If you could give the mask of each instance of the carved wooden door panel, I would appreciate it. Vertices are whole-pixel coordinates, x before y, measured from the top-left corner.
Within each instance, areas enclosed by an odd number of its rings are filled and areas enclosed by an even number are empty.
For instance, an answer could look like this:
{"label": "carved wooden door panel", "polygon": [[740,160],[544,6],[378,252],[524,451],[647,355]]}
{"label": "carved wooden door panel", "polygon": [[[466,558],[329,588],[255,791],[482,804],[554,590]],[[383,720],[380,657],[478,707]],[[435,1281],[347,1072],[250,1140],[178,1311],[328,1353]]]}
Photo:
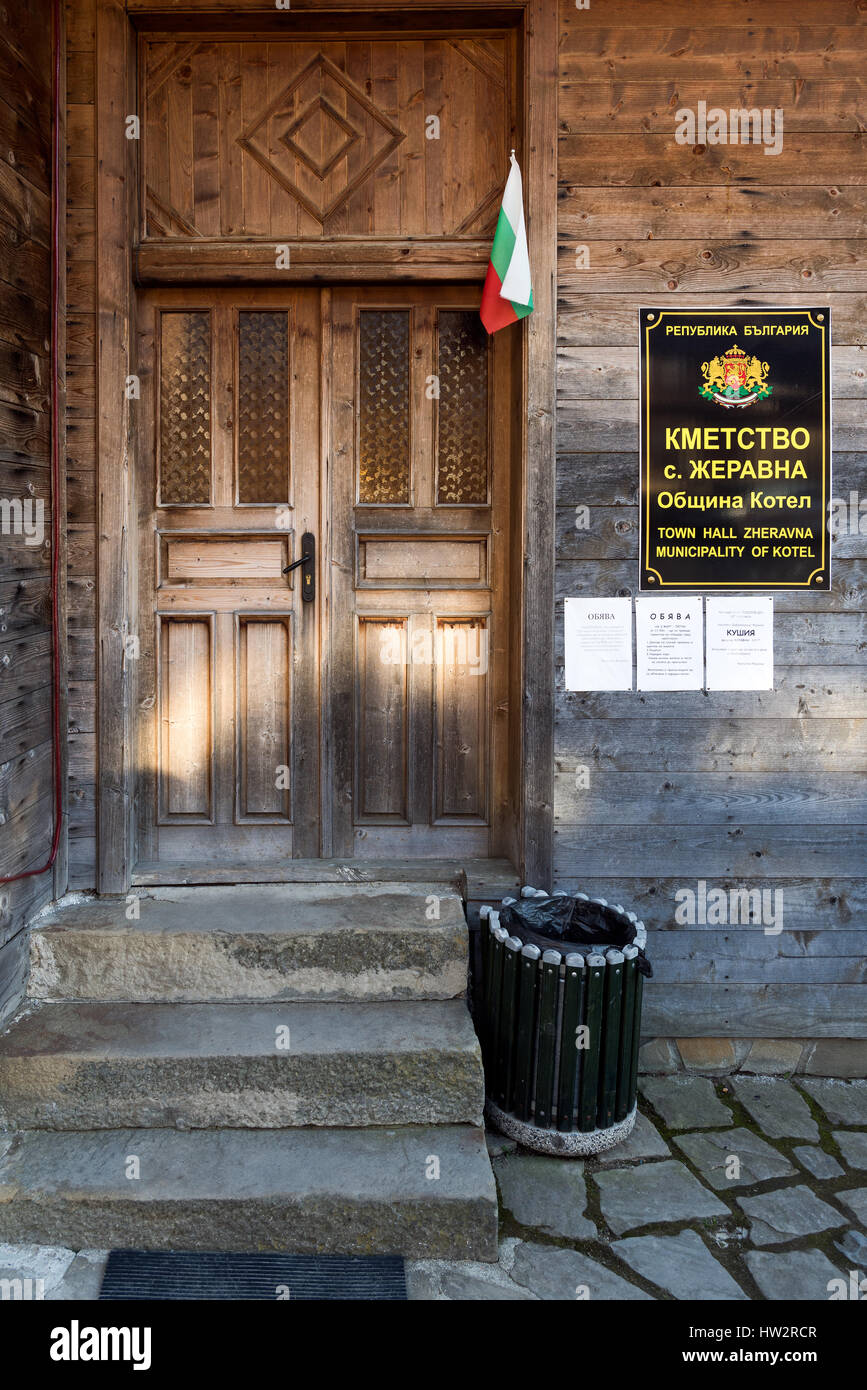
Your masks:
{"label": "carved wooden door panel", "polygon": [[326,757],[331,793],[326,812],[332,854],[350,856],[481,856],[499,852],[508,792],[508,484],[513,422],[507,335],[489,339],[479,323],[477,288],[332,290],[324,355],[331,364],[330,395],[328,666],[331,711]]}
{"label": "carved wooden door panel", "polygon": [[376,35],[369,24],[353,36],[350,15],[341,33],[306,40],[262,36],[140,34],[140,62],[142,107],[142,238],[151,243],[261,237],[293,243],[293,256],[304,257],[304,241],[337,238],[484,238],[495,224],[514,128],[518,84],[514,31],[480,35]]}
{"label": "carved wooden door panel", "polygon": [[140,627],[129,647],[137,666],[140,727],[137,806],[140,860],[192,864],[241,863],[319,855],[319,628],[316,602],[304,602],[304,584],[316,583],[315,566],[304,565],[285,575],[284,568],[300,556],[302,533],[319,531],[320,426],[320,295],[318,291],[154,291],[140,300],[138,358],[142,373],[139,510],[141,544],[139,561]]}

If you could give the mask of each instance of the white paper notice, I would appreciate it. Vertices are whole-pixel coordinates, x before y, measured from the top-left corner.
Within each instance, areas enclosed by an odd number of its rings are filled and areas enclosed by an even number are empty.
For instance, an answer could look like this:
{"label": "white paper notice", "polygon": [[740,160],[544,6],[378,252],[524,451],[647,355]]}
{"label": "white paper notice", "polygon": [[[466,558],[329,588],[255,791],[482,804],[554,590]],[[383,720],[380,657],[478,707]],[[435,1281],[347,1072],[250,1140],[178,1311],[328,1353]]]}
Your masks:
{"label": "white paper notice", "polygon": [[708,690],[773,690],[773,599],[769,597],[708,597],[706,601],[706,684]]}
{"label": "white paper notice", "polygon": [[628,598],[566,598],[564,604],[565,642],[565,684],[567,690],[586,691],[632,690],[632,601]]}
{"label": "white paper notice", "polygon": [[698,690],[702,688],[704,655],[702,597],[684,597],[676,599],[636,596],[637,689],[651,691],[677,691]]}

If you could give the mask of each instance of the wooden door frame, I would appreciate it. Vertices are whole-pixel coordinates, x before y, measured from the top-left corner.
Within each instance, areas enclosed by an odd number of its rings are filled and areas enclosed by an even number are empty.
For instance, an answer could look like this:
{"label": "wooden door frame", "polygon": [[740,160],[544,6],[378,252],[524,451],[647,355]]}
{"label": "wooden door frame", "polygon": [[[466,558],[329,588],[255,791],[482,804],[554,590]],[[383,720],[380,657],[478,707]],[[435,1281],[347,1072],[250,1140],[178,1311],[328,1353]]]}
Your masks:
{"label": "wooden door frame", "polygon": [[[135,750],[136,674],[132,643],[137,609],[136,520],[133,446],[136,423],[126,383],[133,373],[133,261],[137,226],[138,140],[127,138],[127,116],[136,113],[136,23],[160,22],[161,27],[195,23],[251,25],[276,11],[259,0],[132,0],[97,0],[96,27],[96,197],[97,421],[96,444],[97,568],[97,891],[108,895],[128,892],[135,863]],[[524,174],[535,309],[520,331],[524,419],[523,478],[511,535],[522,543],[520,638],[520,670],[513,688],[521,700],[517,867],[524,882],[550,885],[553,859],[555,413],[558,8],[548,0],[454,0],[450,7],[456,25],[518,23],[522,61]],[[419,0],[293,0],[291,16],[312,20],[321,11],[393,13],[404,27],[436,8]],[[482,278],[484,266],[473,265],[465,278]]]}

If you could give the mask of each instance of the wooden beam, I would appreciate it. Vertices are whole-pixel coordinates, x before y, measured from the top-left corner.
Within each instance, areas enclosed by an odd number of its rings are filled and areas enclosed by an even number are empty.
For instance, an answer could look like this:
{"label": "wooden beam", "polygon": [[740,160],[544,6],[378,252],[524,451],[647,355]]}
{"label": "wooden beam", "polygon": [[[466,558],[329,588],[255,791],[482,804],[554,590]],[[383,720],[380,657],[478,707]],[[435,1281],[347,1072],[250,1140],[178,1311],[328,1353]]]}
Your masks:
{"label": "wooden beam", "polygon": [[554,662],[555,396],[556,346],[557,81],[557,8],[547,0],[533,0],[527,16],[525,88],[526,93],[525,156],[529,250],[533,272],[534,312],[528,319],[525,358],[525,392],[527,427],[524,509],[523,604],[522,799],[522,881],[550,888],[553,858]]}
{"label": "wooden beam", "polygon": [[[483,281],[490,255],[490,241],[444,240],[405,238],[373,241],[368,239],[288,241],[228,241],[224,239],[171,239],[146,240],[137,250],[135,260],[136,279],[140,285],[213,283],[216,278],[221,284],[292,283],[383,281]],[[289,247],[289,266],[277,264],[283,246]]]}
{"label": "wooden beam", "polygon": [[[170,27],[187,26],[191,20],[198,18],[222,27],[227,21],[235,19],[248,30],[258,25],[279,25],[288,18],[295,22],[300,14],[317,22],[327,22],[329,16],[349,12],[365,24],[373,24],[380,14],[393,15],[401,29],[420,22],[429,24],[435,18],[438,23],[467,25],[469,19],[476,15],[487,26],[513,22],[527,7],[531,0],[513,0],[509,3],[491,5],[483,0],[454,0],[446,7],[433,6],[430,0],[376,0],[375,6],[365,4],[365,0],[292,0],[291,10],[277,11],[264,0],[127,0],[126,10],[137,17],[137,25],[152,27],[172,21]],[[548,8],[557,10],[553,2]]]}
{"label": "wooden beam", "polygon": [[128,890],[132,865],[132,719],[129,669],[124,650],[132,607],[129,568],[131,562],[129,420],[125,384],[129,369],[130,272],[129,253],[131,227],[128,205],[133,170],[128,166],[131,142],[126,140],[124,117],[135,109],[130,93],[133,64],[123,0],[97,0],[97,104],[96,117],[97,327],[98,411],[97,420],[98,646],[97,891],[118,894]]}

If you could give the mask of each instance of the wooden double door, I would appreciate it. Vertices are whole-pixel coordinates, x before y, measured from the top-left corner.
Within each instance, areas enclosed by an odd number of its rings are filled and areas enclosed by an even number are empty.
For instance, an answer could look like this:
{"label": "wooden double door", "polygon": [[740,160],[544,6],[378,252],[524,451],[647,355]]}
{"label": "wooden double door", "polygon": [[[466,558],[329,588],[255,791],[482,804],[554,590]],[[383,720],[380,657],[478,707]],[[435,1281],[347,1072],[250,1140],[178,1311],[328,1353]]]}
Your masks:
{"label": "wooden double door", "polygon": [[292,857],[479,857],[503,853],[510,836],[510,748],[509,497],[516,418],[509,335],[488,339],[478,319],[477,288],[154,290],[142,293],[137,310],[141,390],[137,447],[139,631],[127,643],[136,670],[139,717],[136,807],[139,860],[164,865],[272,866]]}

